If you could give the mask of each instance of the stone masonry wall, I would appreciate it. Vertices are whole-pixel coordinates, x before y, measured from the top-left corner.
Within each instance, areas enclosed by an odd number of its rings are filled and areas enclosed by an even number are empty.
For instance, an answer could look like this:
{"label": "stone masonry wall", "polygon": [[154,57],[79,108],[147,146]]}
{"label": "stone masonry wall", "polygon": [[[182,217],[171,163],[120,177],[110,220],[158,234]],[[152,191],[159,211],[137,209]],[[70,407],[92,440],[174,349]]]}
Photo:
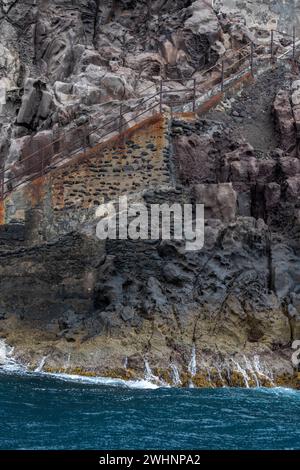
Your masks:
{"label": "stone masonry wall", "polygon": [[62,171],[53,173],[51,180],[52,204],[54,210],[58,211],[65,208],[71,209],[75,207],[79,207],[88,209],[99,204],[117,197],[121,194],[136,192],[150,185],[169,184],[168,155],[168,142],[167,138],[168,128],[168,122],[163,118],[147,124],[141,129],[130,135],[125,136],[121,141],[114,144],[110,147],[104,149],[99,152],[95,151],[84,160],[80,160],[76,163],[66,166]]}
{"label": "stone masonry wall", "polygon": [[50,239],[74,229],[82,222],[92,218],[98,205],[107,201],[116,199],[121,195],[137,193],[143,190],[159,185],[170,185],[171,181],[169,156],[170,152],[169,143],[169,117],[156,116],[128,131],[119,140],[114,139],[108,144],[96,146],[65,165],[58,168],[44,177],[39,178],[7,197],[4,206],[3,223],[27,221],[29,226],[33,226],[39,231],[41,239]]}

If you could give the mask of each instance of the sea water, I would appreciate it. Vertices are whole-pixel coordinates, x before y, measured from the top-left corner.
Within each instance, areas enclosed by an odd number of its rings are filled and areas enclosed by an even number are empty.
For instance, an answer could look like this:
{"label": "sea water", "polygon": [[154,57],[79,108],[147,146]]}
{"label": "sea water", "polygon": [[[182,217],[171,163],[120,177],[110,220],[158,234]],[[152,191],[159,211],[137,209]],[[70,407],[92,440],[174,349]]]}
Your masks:
{"label": "sea water", "polygon": [[64,376],[48,376],[41,373],[30,374],[24,373],[15,374],[5,371],[0,374],[0,449],[9,449],[181,449],[300,449],[300,392],[283,388],[265,389],[261,388],[241,389],[228,388],[216,389],[188,389],[159,387],[148,381],[131,382],[127,383],[117,380],[87,378]]}

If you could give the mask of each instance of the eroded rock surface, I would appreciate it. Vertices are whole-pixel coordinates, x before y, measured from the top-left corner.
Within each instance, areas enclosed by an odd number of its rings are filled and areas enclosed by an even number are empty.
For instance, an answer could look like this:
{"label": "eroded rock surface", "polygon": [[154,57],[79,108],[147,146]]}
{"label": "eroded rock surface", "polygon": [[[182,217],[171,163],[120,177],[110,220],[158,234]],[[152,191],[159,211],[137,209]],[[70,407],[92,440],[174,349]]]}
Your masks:
{"label": "eroded rock surface", "polygon": [[[90,117],[106,114],[110,120],[118,115],[114,104],[130,100],[134,102],[145,93],[152,93],[157,89],[160,78],[175,79],[167,86],[173,91],[179,90],[182,86],[178,79],[194,77],[201,80],[201,71],[209,68],[226,56],[226,65],[233,62],[233,51],[251,40],[261,47],[261,53],[269,46],[269,42],[264,40],[264,35],[255,37],[255,29],[250,20],[248,29],[249,12],[247,6],[243,4],[238,14],[233,12],[227,13],[227,5],[212,4],[206,0],[146,1],[57,0],[50,2],[26,0],[9,1],[3,0],[0,4],[0,37],[1,59],[0,84],[6,103],[2,105],[1,117],[0,156],[2,162],[9,146],[15,146],[15,139],[55,127],[57,136],[61,136],[69,128],[85,121]],[[267,32],[270,17],[277,18],[278,12],[271,8],[265,18],[265,28]],[[108,108],[105,104],[114,102]]]}
{"label": "eroded rock surface", "polygon": [[[16,358],[35,369],[43,361],[45,370],[108,375],[128,378],[144,376],[144,369],[163,382],[174,383],[174,368],[178,371],[181,384],[202,386],[295,384],[291,353],[292,340],[299,339],[300,323],[300,258],[299,235],[300,227],[299,102],[299,81],[282,67],[264,75],[238,96],[221,104],[216,109],[192,122],[174,119],[167,131],[168,144],[163,153],[162,179],[144,191],[135,191],[138,203],[204,203],[206,207],[205,244],[201,251],[189,252],[177,241],[98,241],[95,236],[95,227],[84,217],[72,220],[74,206],[57,203],[55,209],[59,213],[61,225],[76,229],[49,241],[42,231],[41,208],[37,205],[25,228],[19,226],[17,209],[13,226],[0,229],[0,335],[15,348]],[[91,118],[99,125],[118,116],[120,102],[131,111],[148,87],[154,93],[161,78],[172,78],[173,94],[182,86],[178,78],[195,76],[222,58],[225,52],[253,40],[263,48],[269,46],[268,33],[255,37],[255,23],[262,24],[254,10],[249,28],[243,14],[248,5],[236,12],[236,2],[230,2],[219,10],[220,2],[215,2],[215,11],[207,1],[67,1],[39,2],[19,1],[1,1],[0,31],[1,35],[1,86],[5,86],[6,100],[1,112],[1,163],[10,168],[11,175],[18,175],[26,163],[26,156],[47,144],[51,154],[37,152],[36,165],[50,161],[53,142],[67,130],[72,129],[72,138],[83,139],[77,128]],[[144,157],[143,180],[151,170],[151,155],[159,150],[147,141],[146,155],[132,142],[128,147],[133,156],[129,163],[115,166],[131,176],[135,173],[134,158]],[[68,184],[71,199],[86,190],[83,179],[94,173],[96,186],[98,167],[90,161],[84,174],[79,173]],[[276,2],[270,6],[263,2],[266,15],[266,31],[277,22]],[[110,189],[116,197],[119,184],[111,175]],[[96,132],[88,137],[92,147],[99,137]],[[102,189],[94,187],[97,197]],[[227,14],[234,7],[234,17]]]}

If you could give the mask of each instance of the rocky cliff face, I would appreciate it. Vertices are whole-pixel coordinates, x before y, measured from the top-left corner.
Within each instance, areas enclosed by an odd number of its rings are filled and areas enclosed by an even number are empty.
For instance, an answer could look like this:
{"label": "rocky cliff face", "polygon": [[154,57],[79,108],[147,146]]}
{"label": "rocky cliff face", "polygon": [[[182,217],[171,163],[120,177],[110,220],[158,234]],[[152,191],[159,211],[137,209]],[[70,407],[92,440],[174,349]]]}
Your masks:
{"label": "rocky cliff face", "polygon": [[[294,18],[298,19],[296,2],[287,2],[282,7],[281,2],[251,2],[239,3],[232,1],[211,4],[204,0],[148,1],[94,0],[16,1],[2,0],[1,4],[0,29],[0,88],[3,103],[1,107],[0,161],[5,165],[18,161],[24,147],[28,147],[28,140],[23,138],[37,133],[36,141],[42,145],[76,124],[82,123],[93,116],[100,122],[104,115],[117,115],[116,107],[103,108],[103,103],[123,101],[135,102],[148,88],[148,93],[153,92],[160,78],[199,78],[199,72],[216,63],[230,48],[238,48],[250,39],[256,41],[254,31],[261,29],[257,42],[269,46],[268,30],[280,23],[283,29],[291,25],[287,19],[292,11]],[[174,81],[171,86],[176,90],[182,86]],[[265,14],[259,14],[261,7]]]}
{"label": "rocky cliff face", "polygon": [[[42,220],[32,218],[24,233],[18,225],[14,235],[0,230],[0,332],[14,348],[18,359],[33,369],[43,360],[45,370],[121,376],[127,378],[144,376],[144,368],[148,378],[176,384],[219,385],[295,384],[291,345],[294,339],[299,339],[299,169],[298,128],[299,87],[290,73],[281,68],[263,77],[247,91],[191,123],[173,119],[167,135],[168,144],[162,155],[163,175],[168,177],[169,184],[162,185],[156,174],[150,188],[137,196],[147,204],[169,202],[204,203],[206,208],[205,247],[199,252],[189,254],[179,242],[100,242],[94,238],[95,227],[83,222],[50,241],[41,236]],[[269,43],[268,29],[277,24],[284,25],[287,6],[280,10],[278,2],[251,2],[251,13],[247,2],[214,2],[214,10],[205,0],[191,1],[60,0],[40,1],[1,1],[0,33],[1,86],[5,88],[6,99],[1,111],[1,163],[16,169],[21,157],[49,142],[66,129],[75,129],[93,115],[100,123],[118,114],[120,101],[131,107],[143,96],[145,87],[154,91],[161,77],[172,79],[174,90],[182,87],[179,78],[200,76],[201,71],[220,60],[226,50],[236,49],[252,38],[264,49]],[[151,157],[158,150],[149,143],[144,156],[143,180],[152,172]],[[75,172],[77,189],[84,192],[81,179],[100,169],[92,162],[90,168]],[[136,145],[129,141],[126,145],[133,157],[122,166],[134,175]],[[73,209],[71,186],[69,207],[55,207],[62,221]],[[117,191],[111,174],[107,189]],[[254,33],[258,27],[266,30],[257,40]],[[257,4],[265,13],[263,19],[256,11]]]}
{"label": "rocky cliff face", "polygon": [[0,85],[3,101],[1,116],[1,163],[5,165],[17,162],[26,146],[25,154],[33,150],[25,136],[36,134],[37,145],[44,145],[63,131],[94,116],[101,122],[104,114],[110,118],[118,112],[113,105],[103,111],[103,103],[130,100],[134,102],[141,96],[146,88],[152,93],[159,78],[190,76],[197,70],[216,61],[219,53],[221,28],[216,15],[205,2],[178,1],[174,2],[118,1],[79,0],[29,1],[2,1],[0,23],[1,43],[1,66]]}

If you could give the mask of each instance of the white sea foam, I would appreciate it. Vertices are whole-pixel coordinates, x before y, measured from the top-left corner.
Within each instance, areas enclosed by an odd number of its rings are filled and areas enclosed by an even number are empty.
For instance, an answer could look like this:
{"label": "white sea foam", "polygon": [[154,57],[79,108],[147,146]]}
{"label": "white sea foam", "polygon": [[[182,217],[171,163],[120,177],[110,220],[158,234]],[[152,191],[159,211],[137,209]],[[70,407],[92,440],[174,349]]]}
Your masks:
{"label": "white sea foam", "polygon": [[145,382],[155,384],[159,387],[170,387],[170,385],[165,382],[153,373],[149,363],[147,359],[144,359],[145,370],[144,377]]}
{"label": "white sea foam", "polygon": [[192,377],[196,375],[197,371],[196,351],[196,347],[195,344],[193,344],[191,356],[190,362],[188,366],[188,370],[190,373]]}
{"label": "white sea foam", "polygon": [[11,347],[6,344],[5,340],[1,339],[0,340],[0,370],[2,370],[6,372],[19,372],[24,371],[26,370],[24,366],[17,362],[13,356],[14,350],[15,349]]}
{"label": "white sea foam", "polygon": [[[145,358],[145,373],[143,379],[135,380],[127,380],[97,376],[91,377],[62,373],[48,373],[43,371],[47,356],[42,357],[34,372],[29,371],[26,367],[18,362],[14,357],[14,348],[6,344],[6,340],[0,339],[0,372],[32,375],[48,377],[52,377],[60,380],[107,386],[118,386],[126,388],[139,389],[156,389],[170,386],[154,374],[149,363]],[[270,384],[274,386],[274,378],[272,373],[265,365],[260,362],[259,356],[254,356],[252,361],[248,358],[244,356],[242,361],[246,365],[242,366],[238,361],[231,359],[231,366],[226,362],[223,368],[230,378],[230,370],[233,364],[235,370],[241,374],[244,380],[244,384],[246,388],[250,388],[249,382],[253,377],[257,389],[262,389],[260,378],[266,378]],[[171,362],[170,367],[174,386],[179,386],[181,382],[177,365]],[[191,359],[189,365],[189,370],[192,376],[196,374],[197,369],[195,345],[192,350]],[[300,393],[292,389],[281,387],[273,387],[274,393]],[[209,367],[205,364],[205,368],[210,379]],[[220,378],[222,379],[221,371],[217,368]],[[194,388],[192,380],[189,387]],[[70,359],[70,355],[67,362],[69,365]]]}
{"label": "white sea foam", "polygon": [[148,361],[148,360],[145,359],[144,362],[145,368],[145,372],[144,377],[145,375],[145,380],[150,382],[153,381],[158,381],[158,377],[156,377],[153,373]]}
{"label": "white sea foam", "polygon": [[17,360],[13,357],[14,349],[6,344],[5,340],[0,339],[0,371],[8,373],[25,373],[34,376],[52,377],[60,380],[84,383],[89,384],[112,386],[121,386],[126,388],[139,389],[157,389],[165,385],[159,383],[155,383],[151,379],[155,380],[156,378],[151,372],[151,368],[147,369],[151,377],[139,380],[130,380],[128,381],[121,379],[102,377],[90,377],[61,373],[51,373],[43,372],[43,368],[46,362],[47,356],[42,357],[40,362],[34,371],[35,372],[30,372],[25,366],[17,362]]}
{"label": "white sea foam", "polygon": [[232,361],[235,366],[236,371],[241,374],[241,375],[243,378],[245,387],[248,388],[249,388],[249,384],[250,378],[248,374],[247,373],[246,369],[245,369],[236,361],[232,359]]}
{"label": "white sea foam", "polygon": [[35,370],[35,372],[42,372],[46,362],[47,356],[43,356],[39,364]]}
{"label": "white sea foam", "polygon": [[180,377],[179,371],[177,365],[175,363],[171,363],[170,366],[172,372],[172,376],[173,384],[176,386],[178,386],[182,384]]}
{"label": "white sea foam", "polygon": [[46,373],[42,372],[40,375],[51,377],[61,380],[68,381],[79,382],[85,384],[89,384],[111,386],[122,386],[126,388],[141,389],[156,389],[160,388],[160,386],[150,381],[142,379],[140,380],[126,380],[114,378],[100,377],[88,377],[84,376],[61,373]]}

